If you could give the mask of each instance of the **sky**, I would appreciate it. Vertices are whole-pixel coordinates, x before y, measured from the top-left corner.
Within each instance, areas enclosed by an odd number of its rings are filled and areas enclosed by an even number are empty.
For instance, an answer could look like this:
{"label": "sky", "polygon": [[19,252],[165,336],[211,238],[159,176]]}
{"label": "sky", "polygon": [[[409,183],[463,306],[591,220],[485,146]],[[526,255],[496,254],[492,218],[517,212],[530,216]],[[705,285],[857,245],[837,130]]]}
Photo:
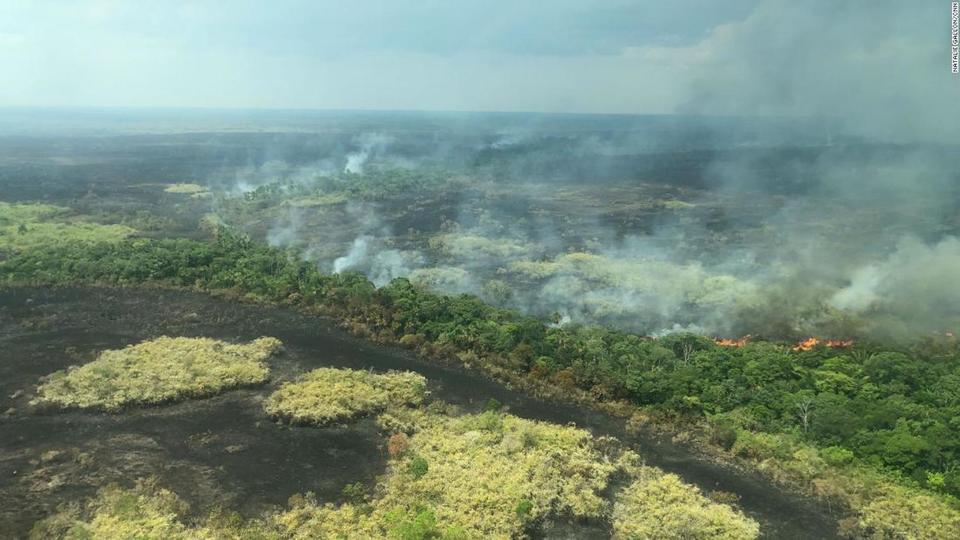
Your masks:
{"label": "sky", "polygon": [[949,72],[949,2],[942,0],[805,0],[549,0],[353,0],[91,1],[0,0],[0,66],[5,72],[0,90],[0,106],[84,106],[281,108],[639,113],[852,115],[863,124],[881,112],[896,119],[880,121],[877,130],[946,123],[944,111],[957,101],[960,80]]}

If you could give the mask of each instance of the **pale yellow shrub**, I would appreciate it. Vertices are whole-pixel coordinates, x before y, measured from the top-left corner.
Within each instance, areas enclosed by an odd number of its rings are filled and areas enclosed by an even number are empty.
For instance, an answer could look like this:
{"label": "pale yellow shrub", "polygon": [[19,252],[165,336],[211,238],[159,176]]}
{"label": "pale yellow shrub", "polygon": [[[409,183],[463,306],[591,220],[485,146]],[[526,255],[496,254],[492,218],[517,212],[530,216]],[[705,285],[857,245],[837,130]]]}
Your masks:
{"label": "pale yellow shrub", "polygon": [[728,506],[712,502],[701,494],[697,488],[683,483],[675,474],[664,474],[651,470],[622,491],[618,496],[613,511],[613,524],[614,538],[623,540],[700,539],[740,540],[757,538],[759,534],[759,524]]}
{"label": "pale yellow shrub", "polygon": [[[614,438],[595,438],[583,429],[523,419],[495,412],[453,417],[439,411],[440,405],[420,408],[396,407],[390,410],[413,428],[405,451],[392,454],[387,471],[364,504],[322,504],[310,495],[292,497],[288,509],[271,512],[259,520],[217,519],[213,517],[195,524],[184,520],[185,508],[173,494],[145,483],[132,490],[106,489],[84,512],[65,510],[37,524],[35,538],[262,539],[304,540],[317,538],[368,539],[374,538],[505,539],[522,537],[526,526],[547,517],[606,519],[610,514],[609,504],[601,495],[615,472],[638,480],[620,495],[613,514],[618,538],[756,538],[758,525],[728,507],[711,502],[676,477],[645,466],[637,454],[622,449]],[[418,519],[415,533],[408,525]]]}
{"label": "pale yellow shrub", "polygon": [[124,489],[116,485],[110,485],[100,490],[96,498],[89,502],[84,513],[76,505],[61,509],[55,514],[35,524],[30,534],[31,540],[49,540],[53,539],[84,540],[90,539],[103,540],[223,540],[234,539],[281,540],[276,531],[257,520],[217,520],[214,514],[206,523],[190,526],[184,518],[188,510],[188,505],[172,492],[157,485],[153,479],[141,480],[132,489]]}
{"label": "pale yellow shrub", "polygon": [[187,539],[187,529],[178,517],[185,505],[169,490],[149,488],[141,484],[133,490],[125,490],[115,485],[103,488],[90,506],[91,518],[87,521],[80,519],[79,515],[56,515],[35,525],[31,533],[31,539],[44,540],[51,538],[95,538],[99,540],[124,540],[132,538],[148,540]]}
{"label": "pale yellow shrub", "polygon": [[170,184],[163,190],[167,193],[182,194],[188,194],[193,195],[206,192],[208,190],[200,185],[192,183],[173,183],[175,184]]}
{"label": "pale yellow shrub", "polygon": [[267,399],[264,406],[267,413],[294,423],[324,424],[349,420],[360,415],[378,413],[391,406],[420,405],[426,397],[426,379],[421,375],[411,372],[392,372],[381,374],[346,369],[320,368],[309,372],[294,382],[284,384]]}
{"label": "pale yellow shrub", "polygon": [[429,239],[429,247],[450,257],[458,259],[487,257],[501,260],[525,256],[538,252],[543,248],[509,238],[491,238],[473,234],[447,233],[435,235]]}
{"label": "pale yellow shrub", "polygon": [[859,523],[860,533],[863,537],[877,540],[894,539],[917,540],[952,540],[960,538],[960,509],[946,505],[935,497],[901,487],[894,487],[873,499],[860,510]]}
{"label": "pale yellow shrub", "polygon": [[[389,473],[382,481],[367,513],[358,512],[354,506],[311,505],[304,503],[278,516],[275,520],[294,538],[324,537],[338,532],[348,538],[386,538],[391,530],[391,515],[417,513],[425,508],[434,513],[440,531],[459,531],[459,535],[469,538],[512,538],[522,534],[525,524],[548,515],[600,518],[609,507],[601,495],[611,474],[620,468],[619,462],[613,462],[598,450],[591,435],[583,430],[489,412],[452,418],[434,415],[422,418],[406,452],[390,461]],[[427,471],[419,476],[410,473],[408,464],[417,457],[427,463]]]}
{"label": "pale yellow shrub", "polygon": [[273,338],[260,338],[248,344],[231,344],[207,338],[164,337],[119,349],[103,351],[94,361],[80,367],[56,372],[46,377],[39,386],[35,403],[52,403],[63,407],[94,408],[115,411],[128,404],[152,404],[188,398],[209,396],[231,388],[261,383],[267,379],[269,368],[263,361],[281,347],[280,341]]}

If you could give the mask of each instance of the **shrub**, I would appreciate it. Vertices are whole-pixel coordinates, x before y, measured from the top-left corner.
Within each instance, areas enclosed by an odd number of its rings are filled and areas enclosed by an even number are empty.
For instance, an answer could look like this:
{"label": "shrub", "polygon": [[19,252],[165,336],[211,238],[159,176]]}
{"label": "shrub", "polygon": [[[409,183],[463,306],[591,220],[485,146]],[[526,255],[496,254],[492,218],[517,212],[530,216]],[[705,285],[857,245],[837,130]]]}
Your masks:
{"label": "shrub", "polygon": [[399,339],[399,344],[405,348],[414,349],[422,345],[425,341],[424,336],[419,334],[405,334]]}
{"label": "shrub", "polygon": [[[277,516],[276,522],[294,527],[299,537],[336,537],[334,522],[342,530],[353,531],[356,538],[379,538],[398,533],[398,516],[408,521],[425,509],[421,507],[426,500],[444,538],[507,538],[521,536],[527,523],[552,514],[599,519],[606,513],[607,504],[601,494],[609,478],[621,465],[611,463],[598,449],[592,436],[584,430],[521,419],[511,415],[484,413],[457,417],[429,414],[416,418],[417,428],[409,438],[410,448],[407,457],[392,459],[388,473],[377,490],[378,496],[369,502],[371,511],[365,515],[352,505],[329,506],[303,505]],[[496,433],[476,428],[484,422],[480,417],[498,417],[502,430]]]}
{"label": "shrub", "polygon": [[504,405],[494,398],[490,398],[484,406],[484,411],[500,411]]}
{"label": "shrub", "polygon": [[410,460],[408,467],[408,472],[416,479],[417,479],[423,476],[428,472],[429,468],[428,462],[424,458],[417,456]]}
{"label": "shrub", "polygon": [[344,486],[341,492],[344,499],[349,502],[355,504],[360,504],[364,502],[365,496],[365,488],[362,482],[357,482],[353,483],[350,483]]}
{"label": "shrub", "polygon": [[69,210],[65,208],[41,204],[12,204],[0,201],[0,251],[23,251],[73,243],[88,244],[102,242],[119,242],[138,231],[123,225],[109,225],[80,221],[74,218],[69,220],[58,217]]}
{"label": "shrub", "polygon": [[737,438],[737,430],[731,421],[715,421],[710,424],[709,434],[710,442],[726,450],[730,450],[736,442]]}
{"label": "shrub", "polygon": [[876,497],[861,509],[859,524],[861,536],[868,538],[914,538],[951,540],[957,538],[960,533],[960,510],[954,507],[948,509],[933,496],[900,487],[892,488],[887,494]]}
{"label": "shrub", "polygon": [[126,540],[130,539],[147,540],[183,540],[240,538],[254,540],[279,540],[279,536],[259,520],[246,521],[234,513],[216,510],[200,523],[192,527],[188,522],[189,506],[174,493],[158,485],[155,479],[139,480],[132,489],[124,489],[114,484],[106,486],[82,509],[77,505],[70,505],[36,524],[30,532],[31,540],[67,539],[72,540]]}
{"label": "shrub", "polygon": [[[616,472],[642,480],[650,493],[644,510],[660,520],[661,512],[670,513],[669,524],[652,531],[668,533],[660,537],[677,537],[688,531],[719,531],[718,538],[747,538],[733,535],[730,531],[749,530],[751,523],[732,510],[705,500],[697,491],[673,478],[666,481],[669,489],[651,489],[663,474],[642,465],[639,455],[611,447],[612,441],[595,439],[585,430],[500,415],[502,434],[474,429],[481,414],[452,417],[418,409],[403,408],[403,415],[418,428],[408,440],[412,454],[393,458],[371,497],[361,482],[343,487],[343,504],[319,504],[311,494],[291,496],[288,509],[272,511],[260,519],[244,520],[228,512],[216,512],[205,520],[201,517],[188,520],[186,508],[175,495],[148,482],[128,491],[111,486],[83,509],[78,505],[67,507],[36,526],[34,538],[83,538],[172,540],[237,538],[267,540],[321,538],[392,538],[461,540],[468,538],[514,538],[522,536],[527,526],[548,516],[602,519],[610,512],[603,493]],[[676,522],[690,522],[686,529],[671,528]],[[621,496],[617,505],[630,503]],[[512,444],[527,439],[529,444]]]}
{"label": "shrub", "polygon": [[392,372],[380,374],[348,369],[320,368],[300,377],[297,381],[285,384],[268,397],[264,406],[268,414],[295,423],[314,424],[318,425],[347,421],[361,415],[377,413],[392,407],[421,404],[427,396],[426,378],[413,372]]}
{"label": "shrub", "polygon": [[837,446],[830,446],[820,450],[820,455],[829,465],[836,466],[841,466],[846,465],[852,462],[854,458],[854,453],[850,450],[846,448]]}
{"label": "shrub", "polygon": [[736,507],[740,502],[741,497],[737,494],[732,492],[720,490],[713,490],[706,494],[709,499],[717,503]]}
{"label": "shrub", "polygon": [[409,449],[409,444],[407,436],[403,433],[394,433],[388,440],[388,455],[393,458],[403,455]]}
{"label": "shrub", "polygon": [[387,515],[389,537],[401,540],[422,540],[439,539],[443,537],[442,531],[438,528],[436,518],[432,510],[425,509],[408,513],[398,509]]}
{"label": "shrub", "polygon": [[520,517],[523,518],[530,514],[534,507],[533,502],[527,499],[523,499],[519,501],[515,510],[516,514]]}
{"label": "shrub", "polygon": [[784,437],[766,433],[756,433],[745,430],[738,430],[736,439],[731,449],[736,455],[757,460],[772,458],[788,459],[790,455],[790,446]]}
{"label": "shrub", "polygon": [[488,410],[487,411],[474,417],[472,423],[471,422],[473,428],[492,433],[500,434],[503,430],[503,417],[499,412]]}
{"label": "shrub", "polygon": [[207,338],[179,338],[161,337],[119,350],[102,351],[94,361],[78,368],[55,372],[44,379],[39,387],[35,403],[52,403],[63,407],[98,408],[114,412],[129,404],[154,404],[187,398],[209,396],[234,387],[263,383],[267,378],[270,369],[263,361],[281,347],[280,341],[273,338],[261,338],[248,344],[231,344]]}
{"label": "shrub", "polygon": [[649,473],[623,490],[618,496],[613,511],[613,538],[620,539],[667,538],[740,540],[758,538],[760,526],[753,520],[727,506],[712,502],[701,494],[697,488],[682,483],[677,475]]}
{"label": "shrub", "polygon": [[141,482],[133,490],[125,490],[116,485],[110,485],[102,489],[88,507],[93,519],[87,521],[81,520],[78,509],[74,509],[72,516],[57,515],[37,523],[31,532],[31,538],[35,540],[45,540],[49,538],[103,539],[107,540],[131,538],[156,539],[188,539],[188,530],[181,520],[187,506],[173,493],[150,482]]}

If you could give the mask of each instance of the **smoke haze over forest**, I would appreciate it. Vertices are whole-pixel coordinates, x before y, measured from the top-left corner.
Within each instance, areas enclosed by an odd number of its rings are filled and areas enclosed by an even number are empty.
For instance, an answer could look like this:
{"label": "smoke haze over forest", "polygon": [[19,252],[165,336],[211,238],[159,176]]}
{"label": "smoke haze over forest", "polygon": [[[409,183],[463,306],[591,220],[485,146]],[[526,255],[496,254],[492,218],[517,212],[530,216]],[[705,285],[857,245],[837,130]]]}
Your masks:
{"label": "smoke haze over forest", "polygon": [[[256,3],[187,3],[159,6],[149,2],[19,3],[0,7],[0,57],[9,74],[0,103],[35,108],[7,109],[0,132],[110,134],[273,131],[276,135],[251,142],[237,139],[232,150],[195,179],[238,201],[271,185],[282,186],[260,214],[235,215],[233,223],[278,246],[296,248],[327,271],[362,270],[379,285],[404,276],[445,292],[477,294],[489,301],[564,321],[607,322],[649,334],[683,328],[717,334],[881,331],[899,334],[948,330],[957,321],[958,287],[951,277],[959,258],[957,139],[956,79],[948,70],[949,13],[942,2],[690,1],[673,3],[563,0],[546,8],[525,2],[286,2],[276,9]],[[443,202],[430,220],[378,198],[346,201],[342,207],[312,206],[295,196],[328,184],[389,173],[422,170],[456,181],[418,188],[425,198]],[[249,111],[248,107],[441,111],[528,111],[523,113]],[[610,212],[616,197],[653,197],[647,205]],[[651,193],[616,189],[649,185],[676,188]],[[213,214],[231,207],[217,196],[209,204]],[[576,207],[576,198],[593,197],[592,206]],[[135,107],[94,111],[91,106]]]}

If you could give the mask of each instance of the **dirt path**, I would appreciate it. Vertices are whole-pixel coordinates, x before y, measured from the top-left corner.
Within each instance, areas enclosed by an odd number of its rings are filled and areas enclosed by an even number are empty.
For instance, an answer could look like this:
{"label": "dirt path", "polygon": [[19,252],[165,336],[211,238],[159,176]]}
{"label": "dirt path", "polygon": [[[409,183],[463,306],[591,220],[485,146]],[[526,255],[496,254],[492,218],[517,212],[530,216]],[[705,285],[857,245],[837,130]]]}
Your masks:
{"label": "dirt path", "polygon": [[[836,520],[812,502],[785,492],[764,479],[699,458],[688,449],[650,435],[627,436],[622,421],[581,407],[543,402],[510,390],[474,372],[428,363],[404,351],[375,346],[347,335],[326,321],[285,310],[238,304],[193,293],[138,289],[119,290],[83,288],[59,289],[19,288],[0,291],[0,411],[16,409],[0,417],[0,537],[24,535],[32,522],[53,510],[57,504],[94,493],[99,484],[153,475],[189,500],[198,512],[214,500],[252,515],[299,492],[314,491],[320,500],[337,500],[344,484],[359,481],[371,484],[384,467],[383,444],[371,420],[335,430],[277,426],[263,415],[259,402],[276,383],[318,366],[415,370],[429,378],[434,396],[476,410],[492,397],[507,405],[513,414],[561,423],[573,422],[598,434],[619,437],[638,449],[647,461],[705,489],[738,493],[745,511],[760,522],[766,538],[834,538]],[[98,350],[119,347],[162,335],[206,336],[230,340],[248,340],[268,334],[284,341],[287,353],[271,361],[275,379],[264,388],[231,392],[214,398],[112,415],[79,412],[27,414],[26,403],[39,376],[86,361]]]}

